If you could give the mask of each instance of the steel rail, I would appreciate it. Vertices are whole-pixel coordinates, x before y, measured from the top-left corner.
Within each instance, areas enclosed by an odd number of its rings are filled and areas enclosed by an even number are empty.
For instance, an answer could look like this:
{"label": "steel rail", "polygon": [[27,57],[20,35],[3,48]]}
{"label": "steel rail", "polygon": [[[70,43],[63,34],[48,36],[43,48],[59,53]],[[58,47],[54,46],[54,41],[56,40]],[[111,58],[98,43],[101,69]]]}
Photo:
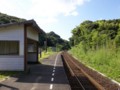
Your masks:
{"label": "steel rail", "polygon": [[89,76],[91,75],[89,75],[83,70],[74,62],[73,61],[68,55],[67,53],[67,56],[72,63],[79,69],[82,71],[82,72],[91,82],[92,83],[96,86],[97,89],[98,87],[98,90],[105,90],[102,86],[95,81],[92,77]]}
{"label": "steel rail", "polygon": [[[74,75],[79,84],[83,90],[86,90],[79,79],[78,78],[73,71],[68,63],[68,62],[66,62],[66,59],[65,62],[67,65],[71,73],[72,73],[72,75]],[[64,58],[65,59],[65,58]]]}

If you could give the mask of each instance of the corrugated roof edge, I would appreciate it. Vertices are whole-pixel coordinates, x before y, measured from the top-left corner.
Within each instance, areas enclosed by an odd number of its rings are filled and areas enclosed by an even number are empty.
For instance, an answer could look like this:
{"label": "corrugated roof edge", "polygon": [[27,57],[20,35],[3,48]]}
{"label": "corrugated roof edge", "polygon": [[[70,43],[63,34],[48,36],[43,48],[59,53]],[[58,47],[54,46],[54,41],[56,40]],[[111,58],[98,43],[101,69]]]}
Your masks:
{"label": "corrugated roof edge", "polygon": [[33,20],[27,20],[22,22],[18,22],[5,24],[1,24],[0,27],[5,27],[15,25],[24,24],[24,25],[28,24],[32,24],[33,27],[37,29],[41,32],[45,34],[46,34],[37,24],[35,21],[36,20],[31,19]]}

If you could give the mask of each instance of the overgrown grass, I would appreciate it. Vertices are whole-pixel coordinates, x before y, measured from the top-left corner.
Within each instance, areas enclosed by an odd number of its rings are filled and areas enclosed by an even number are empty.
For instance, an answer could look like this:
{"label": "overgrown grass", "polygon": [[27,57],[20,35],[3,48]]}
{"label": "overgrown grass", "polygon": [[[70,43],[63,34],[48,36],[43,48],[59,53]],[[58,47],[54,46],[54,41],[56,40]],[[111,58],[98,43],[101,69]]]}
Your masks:
{"label": "overgrown grass", "polygon": [[0,71],[0,80],[1,80],[10,76],[14,76],[22,73],[24,72],[14,71]]}
{"label": "overgrown grass", "polygon": [[54,53],[52,52],[47,52],[43,51],[41,56],[41,58],[39,54],[39,59],[40,61],[48,57]]}
{"label": "overgrown grass", "polygon": [[102,48],[95,50],[87,50],[87,52],[83,52],[85,51],[80,47],[80,45],[77,46],[72,48],[70,52],[82,62],[87,65],[93,68],[94,68],[107,76],[119,82],[120,82],[120,49],[116,51],[115,49],[111,48]]}
{"label": "overgrown grass", "polygon": [[51,48],[48,48],[47,52],[45,51],[42,52],[41,56],[41,58],[39,53],[39,61],[42,62],[40,61],[46,58],[55,53],[54,50],[53,52]]}

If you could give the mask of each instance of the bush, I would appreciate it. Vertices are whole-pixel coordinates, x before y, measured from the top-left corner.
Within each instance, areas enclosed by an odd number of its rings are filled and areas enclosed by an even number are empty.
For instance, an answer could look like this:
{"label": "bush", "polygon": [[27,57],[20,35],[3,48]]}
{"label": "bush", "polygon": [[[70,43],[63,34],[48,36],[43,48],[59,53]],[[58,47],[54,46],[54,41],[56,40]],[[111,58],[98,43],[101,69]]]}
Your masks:
{"label": "bush", "polygon": [[103,48],[103,47],[96,50],[88,49],[86,52],[81,45],[82,44],[80,44],[76,46],[71,49],[70,52],[71,53],[76,57],[82,62],[89,66],[93,67],[94,68],[102,73],[103,73],[113,79],[115,79],[115,80],[120,82],[120,59],[119,61],[120,57],[120,50],[119,48],[116,53],[116,50],[117,49],[111,48]]}

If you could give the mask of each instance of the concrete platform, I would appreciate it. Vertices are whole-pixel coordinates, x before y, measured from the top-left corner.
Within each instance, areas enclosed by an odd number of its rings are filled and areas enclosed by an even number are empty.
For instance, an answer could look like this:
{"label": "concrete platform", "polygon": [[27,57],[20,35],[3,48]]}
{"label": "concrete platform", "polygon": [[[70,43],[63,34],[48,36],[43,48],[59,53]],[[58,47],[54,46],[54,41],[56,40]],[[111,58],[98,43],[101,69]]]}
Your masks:
{"label": "concrete platform", "polygon": [[30,74],[26,75],[22,75],[15,77],[11,77],[11,78],[0,83],[0,90],[71,90],[70,86],[65,73],[62,61],[60,55],[61,54],[56,54],[58,55],[54,55],[42,61],[42,64],[30,65]]}

